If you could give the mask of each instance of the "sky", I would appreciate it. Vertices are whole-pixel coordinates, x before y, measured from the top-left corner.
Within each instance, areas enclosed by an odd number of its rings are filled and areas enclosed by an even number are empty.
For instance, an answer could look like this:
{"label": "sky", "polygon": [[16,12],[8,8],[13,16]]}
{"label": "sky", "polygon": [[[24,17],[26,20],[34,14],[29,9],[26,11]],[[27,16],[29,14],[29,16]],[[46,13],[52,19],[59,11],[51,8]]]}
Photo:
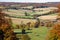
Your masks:
{"label": "sky", "polygon": [[28,2],[39,3],[51,2],[60,2],[60,0],[0,0],[0,2]]}

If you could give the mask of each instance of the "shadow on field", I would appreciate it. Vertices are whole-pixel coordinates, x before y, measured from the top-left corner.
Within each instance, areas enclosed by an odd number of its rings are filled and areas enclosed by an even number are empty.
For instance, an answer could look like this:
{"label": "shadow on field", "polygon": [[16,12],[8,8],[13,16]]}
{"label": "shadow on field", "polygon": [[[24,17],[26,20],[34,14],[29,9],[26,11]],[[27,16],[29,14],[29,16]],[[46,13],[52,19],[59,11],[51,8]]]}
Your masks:
{"label": "shadow on field", "polygon": [[[15,32],[15,34],[22,34],[22,32]],[[26,34],[31,33],[33,32],[26,32]]]}

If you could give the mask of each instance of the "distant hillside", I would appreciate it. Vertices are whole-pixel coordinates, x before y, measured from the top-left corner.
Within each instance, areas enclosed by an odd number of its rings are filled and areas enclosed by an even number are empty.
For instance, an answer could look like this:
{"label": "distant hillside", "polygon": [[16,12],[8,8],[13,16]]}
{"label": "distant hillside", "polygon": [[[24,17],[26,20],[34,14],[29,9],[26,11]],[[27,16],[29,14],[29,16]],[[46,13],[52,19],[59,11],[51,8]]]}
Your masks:
{"label": "distant hillside", "polygon": [[60,4],[60,2],[53,2],[41,3],[24,3],[12,2],[0,2],[0,5],[7,6],[13,5],[17,4],[18,6],[18,4],[22,6],[20,7],[27,6],[32,6],[36,7],[45,6],[58,6],[56,5]]}

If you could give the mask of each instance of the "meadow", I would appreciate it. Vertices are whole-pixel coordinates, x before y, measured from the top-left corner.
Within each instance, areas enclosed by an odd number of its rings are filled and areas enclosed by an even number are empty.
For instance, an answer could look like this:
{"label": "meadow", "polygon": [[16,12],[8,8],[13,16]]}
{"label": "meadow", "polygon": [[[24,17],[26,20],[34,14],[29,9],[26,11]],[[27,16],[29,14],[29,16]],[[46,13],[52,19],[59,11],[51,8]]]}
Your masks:
{"label": "meadow", "polygon": [[[40,27],[38,28],[32,28],[32,30],[27,30],[25,31],[29,33],[26,34],[30,37],[31,40],[46,40],[47,35],[49,31],[51,28],[49,29],[46,27]],[[16,33],[20,32],[21,33],[21,29],[14,29],[14,32],[18,32]],[[18,34],[17,33],[17,37],[20,38],[21,34]]]}

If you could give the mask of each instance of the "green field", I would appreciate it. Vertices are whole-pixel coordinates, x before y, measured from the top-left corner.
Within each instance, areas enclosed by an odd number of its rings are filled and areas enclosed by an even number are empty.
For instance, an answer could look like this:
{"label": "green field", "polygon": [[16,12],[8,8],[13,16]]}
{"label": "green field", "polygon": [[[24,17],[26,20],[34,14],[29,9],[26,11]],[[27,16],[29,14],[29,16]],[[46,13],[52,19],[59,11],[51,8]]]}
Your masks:
{"label": "green field", "polygon": [[[5,11],[6,15],[7,13],[9,17],[19,18],[30,19],[34,19],[34,14],[36,16],[44,14],[48,15],[46,14],[50,15],[54,16],[52,15],[58,15],[54,13],[51,13],[49,14],[50,11],[46,11],[42,12],[43,11],[37,12],[30,12],[27,10],[26,14],[25,11],[21,10],[14,10],[10,9],[7,11]],[[27,17],[26,15],[27,13]]]}
{"label": "green field", "polygon": [[[46,40],[46,37],[49,30],[47,27],[40,27],[38,28],[34,28],[31,30],[26,30],[26,32],[30,32],[32,33],[27,33],[28,35],[31,39],[32,40]],[[21,32],[20,28],[19,30],[17,29],[16,29],[15,28],[15,32]],[[17,37],[20,37],[21,34],[17,34]]]}

